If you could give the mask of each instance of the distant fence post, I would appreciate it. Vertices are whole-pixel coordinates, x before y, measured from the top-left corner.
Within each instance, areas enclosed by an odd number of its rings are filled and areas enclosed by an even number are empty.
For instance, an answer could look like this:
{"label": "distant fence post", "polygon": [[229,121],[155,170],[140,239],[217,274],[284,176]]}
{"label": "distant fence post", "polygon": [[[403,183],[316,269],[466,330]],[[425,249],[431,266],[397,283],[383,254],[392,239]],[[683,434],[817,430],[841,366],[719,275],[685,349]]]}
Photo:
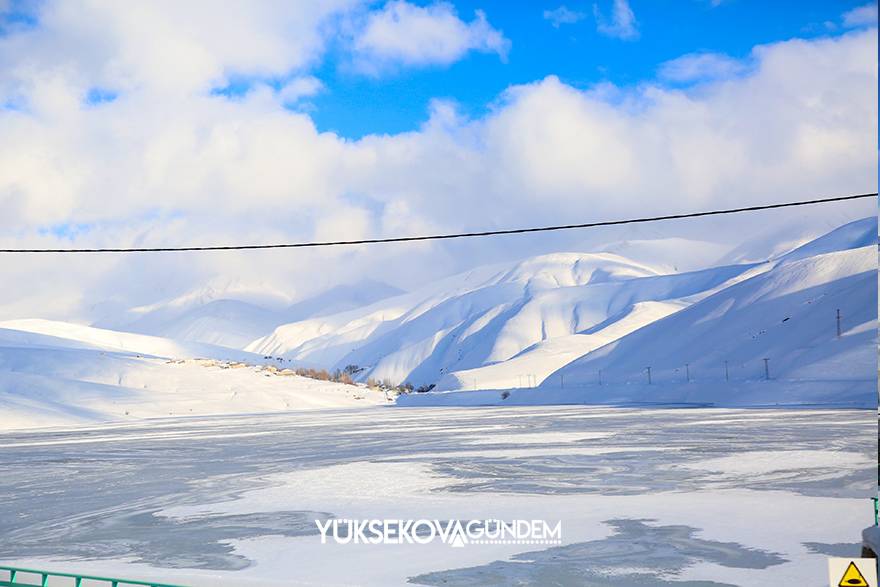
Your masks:
{"label": "distant fence post", "polygon": [[763,361],[764,361],[765,373],[765,379],[768,380],[770,379],[769,368],[769,358],[764,358]]}
{"label": "distant fence post", "polygon": [[689,368],[689,363],[687,363],[685,364],[686,370],[686,380],[689,384],[690,380],[691,382]]}
{"label": "distant fence post", "polygon": [[841,338],[841,316],[840,309],[836,309],[836,316],[837,338]]}
{"label": "distant fence post", "polygon": [[602,376],[602,371],[600,368],[598,371],[598,382],[600,386],[603,385]]}
{"label": "distant fence post", "polygon": [[647,381],[649,385],[652,384],[651,373],[651,368],[649,365],[647,368],[646,366],[647,374]]}
{"label": "distant fence post", "polygon": [[725,381],[729,382],[729,374],[728,361],[726,360],[724,361],[725,377]]}

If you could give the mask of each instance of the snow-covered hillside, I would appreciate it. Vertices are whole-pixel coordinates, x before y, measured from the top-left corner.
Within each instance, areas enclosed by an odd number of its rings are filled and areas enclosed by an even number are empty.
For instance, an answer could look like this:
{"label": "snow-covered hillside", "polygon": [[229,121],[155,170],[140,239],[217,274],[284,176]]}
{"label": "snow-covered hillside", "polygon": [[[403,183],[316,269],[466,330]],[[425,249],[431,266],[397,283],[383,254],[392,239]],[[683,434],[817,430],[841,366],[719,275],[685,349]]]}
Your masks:
{"label": "snow-covered hillside", "polygon": [[20,319],[0,322],[0,345],[5,346],[79,348],[127,353],[128,354],[167,358],[211,358],[229,360],[251,361],[263,358],[255,354],[215,345],[196,343],[134,333],[98,328],[65,322],[39,319]]}
{"label": "snow-covered hillside", "polygon": [[[485,267],[445,279],[439,283],[350,312],[287,324],[249,346],[247,350],[339,368],[352,363],[365,368],[361,378],[390,379],[393,383],[408,381],[416,386],[434,384],[438,390],[506,388],[536,385],[570,362],[649,325],[696,302],[787,263],[836,250],[862,247],[876,240],[876,219],[868,218],[844,226],[806,244],[797,243],[774,259],[681,272],[667,260],[674,257],[681,266],[692,266],[721,251],[699,242],[658,242],[654,250],[641,241],[608,245],[652,259],[650,263],[632,260],[614,253],[560,253],[540,256],[510,264]],[[671,245],[679,254],[670,255]]]}
{"label": "snow-covered hillside", "polygon": [[[406,405],[465,403],[630,403],[637,402],[708,403],[718,405],[827,404],[876,406],[877,266],[876,227],[874,219],[866,219],[843,227],[743,274],[741,278],[684,308],[641,326],[615,341],[595,348],[563,366],[563,359],[555,361],[557,369],[536,389],[512,389],[504,399],[498,391],[480,391],[475,393],[419,394],[400,399]],[[509,362],[493,367],[484,369],[461,376],[495,375],[496,390],[518,387],[509,383],[511,372],[554,362],[545,359],[557,344],[565,348],[571,337],[543,344]],[[841,337],[837,336],[837,310],[841,316]]]}
{"label": "snow-covered hillside", "polygon": [[[560,253],[536,257],[512,264],[482,268],[447,279],[443,282],[351,312],[286,325],[246,348],[251,351],[340,368],[352,363],[366,368],[361,376],[410,382],[415,385],[436,384],[442,390],[512,384],[526,374],[540,381],[550,372],[594,348],[687,304],[757,269],[752,265],[735,265],[694,272],[664,274],[662,269],[609,253]],[[506,363],[541,346],[541,353],[555,357],[552,361],[529,361],[528,371],[514,360],[511,369],[486,367]]]}
{"label": "snow-covered hillside", "polygon": [[[877,247],[869,246],[782,262],[772,270],[730,287],[674,315],[650,324],[618,341],[575,361],[558,372],[570,384],[594,382],[600,368],[608,382],[640,382],[646,379],[646,367],[651,365],[653,381],[685,381],[687,364],[692,379],[725,381],[724,362],[728,363],[728,378],[736,380],[759,380],[765,378],[764,358],[768,358],[768,370],[773,378],[801,380],[828,379],[873,381],[876,377],[876,350],[873,343],[876,336],[877,299]],[[836,310],[841,312],[842,336],[836,337]]]}
{"label": "snow-covered hillside", "polygon": [[477,368],[457,371],[445,375],[435,387],[439,391],[462,389],[494,389],[518,387],[530,387],[544,381],[547,376],[588,352],[604,345],[662,317],[679,310],[686,304],[681,300],[637,302],[623,314],[582,333],[560,336],[536,343],[508,360]]}
{"label": "snow-covered hillside", "polygon": [[264,361],[262,357],[233,349],[44,320],[14,320],[0,323],[0,427],[7,429],[84,423],[152,417],[239,413],[320,408],[350,407],[386,402],[384,394],[352,386],[304,378],[257,364]]}
{"label": "snow-covered hillside", "polygon": [[[291,305],[283,311],[287,322],[296,321],[343,312],[363,307],[378,301],[403,294],[403,291],[386,283],[373,280],[366,279],[353,284],[348,284],[336,286],[319,294],[297,302]],[[256,338],[252,338],[247,342],[252,342]]]}
{"label": "snow-covered hillside", "polygon": [[[0,424],[27,425],[139,417],[346,406],[386,402],[384,393],[275,373],[258,365],[342,367],[352,363],[365,368],[358,377],[435,386],[436,393],[415,393],[398,400],[402,405],[616,402],[712,403],[717,405],[796,404],[868,405],[876,401],[877,219],[867,217],[806,243],[799,241],[772,259],[682,272],[680,267],[696,267],[719,252],[701,250],[688,262],[688,247],[705,247],[697,241],[659,242],[655,250],[640,240],[610,246],[651,260],[636,261],[612,252],[546,254],[511,263],[480,267],[401,295],[384,284],[367,284],[360,294],[346,286],[332,290],[325,299],[267,309],[247,300],[212,299],[212,295],[186,296],[176,301],[142,308],[139,329],[170,333],[171,338],[34,318],[0,322],[0,396],[4,407]],[[193,340],[240,345],[258,332],[268,332],[242,350]],[[303,313],[313,316],[272,329],[281,316]],[[836,334],[836,310],[841,312],[842,336]],[[321,312],[354,305],[352,309],[323,316]]]}
{"label": "snow-covered hillside", "polygon": [[257,305],[242,301],[230,299],[220,299],[191,307],[181,311],[174,311],[173,307],[160,307],[148,312],[136,320],[118,327],[128,331],[181,340],[194,341],[236,348],[242,348],[255,339],[264,335],[286,321],[284,312],[267,309]]}
{"label": "snow-covered hillside", "polygon": [[599,324],[624,318],[636,303],[651,300],[667,300],[691,296],[718,285],[742,272],[746,267],[721,268],[713,272],[682,275],[661,275],[656,268],[609,253],[558,253],[531,258],[516,263],[484,267],[446,279],[408,294],[382,301],[359,310],[285,325],[246,348],[251,351],[339,367],[352,363],[367,368],[361,376],[424,384],[435,383],[448,373],[508,360],[540,341],[582,332]]}
{"label": "snow-covered hillside", "polygon": [[314,296],[292,303],[279,292],[267,291],[262,295],[253,287],[246,288],[239,284],[224,287],[208,286],[172,299],[130,309],[111,319],[100,320],[95,326],[185,341],[191,341],[242,349],[255,340],[272,332],[276,327],[289,322],[355,309],[404,292],[387,284],[371,280],[364,280],[355,284],[339,285]]}

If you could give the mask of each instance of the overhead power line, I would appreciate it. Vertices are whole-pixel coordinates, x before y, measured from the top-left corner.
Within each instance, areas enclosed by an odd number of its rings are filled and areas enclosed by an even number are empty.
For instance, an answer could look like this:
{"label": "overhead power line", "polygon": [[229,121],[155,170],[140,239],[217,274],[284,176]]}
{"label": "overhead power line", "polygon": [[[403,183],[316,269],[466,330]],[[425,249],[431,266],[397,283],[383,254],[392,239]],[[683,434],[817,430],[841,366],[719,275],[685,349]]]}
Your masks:
{"label": "overhead power line", "polygon": [[877,192],[815,199],[718,210],[585,223],[499,230],[459,233],[352,240],[265,244],[200,246],[158,247],[102,248],[64,248],[40,249],[14,248],[0,249],[0,253],[128,253],[151,252],[216,251],[241,250],[306,248],[441,240],[557,231],[654,222],[668,220],[722,215],[765,210],[854,200],[879,196]]}

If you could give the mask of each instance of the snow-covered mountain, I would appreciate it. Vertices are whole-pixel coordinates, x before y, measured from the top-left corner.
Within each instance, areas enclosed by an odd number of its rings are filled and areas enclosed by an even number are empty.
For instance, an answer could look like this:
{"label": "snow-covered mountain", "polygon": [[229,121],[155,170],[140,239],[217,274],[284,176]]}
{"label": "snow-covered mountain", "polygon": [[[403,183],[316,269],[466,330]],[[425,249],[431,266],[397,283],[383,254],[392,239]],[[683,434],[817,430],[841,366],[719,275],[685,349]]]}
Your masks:
{"label": "snow-covered mountain", "polygon": [[[247,347],[251,351],[340,368],[350,363],[366,368],[361,377],[387,378],[394,382],[408,381],[415,385],[435,384],[438,390],[508,388],[538,384],[576,359],[632,336],[700,301],[728,290],[744,282],[749,282],[771,271],[775,276],[787,265],[833,251],[857,249],[876,242],[876,219],[870,218],[854,222],[772,259],[761,262],[721,266],[681,273],[659,260],[649,264],[612,253],[560,253],[540,256],[510,264],[485,267],[452,277],[422,289],[349,312],[287,324]],[[847,253],[824,261],[821,267],[850,266]],[[627,353],[638,362],[644,354],[631,348]],[[702,244],[675,242],[677,248]],[[685,362],[677,358],[676,368],[682,368]],[[645,248],[643,243],[634,243],[633,249]]]}
{"label": "snow-covered mountain", "polygon": [[[876,404],[877,352],[877,222],[873,218],[851,223],[765,263],[755,265],[735,279],[675,311],[666,312],[617,337],[605,336],[579,357],[572,357],[584,333],[545,342],[502,364],[454,374],[460,385],[446,385],[446,389],[468,389],[468,378],[488,381],[479,389],[509,389],[506,398],[497,392],[417,394],[401,401],[408,405],[445,404],[585,403],[702,403],[718,405],[828,404],[865,406]],[[532,383],[513,381],[513,374],[530,371],[544,374],[537,389],[514,389]],[[837,332],[837,311],[842,319],[840,337]]]}
{"label": "snow-covered mountain", "polygon": [[143,313],[138,319],[118,327],[122,330],[180,340],[201,342],[235,348],[241,348],[255,339],[264,335],[286,321],[286,316],[283,312],[270,310],[247,302],[231,299],[219,299],[180,310],[173,307],[162,306]]}
{"label": "snow-covered mountain", "polygon": [[377,281],[365,280],[354,284],[340,285],[306,299],[291,303],[279,293],[270,291],[262,296],[252,288],[218,288],[209,286],[166,301],[134,308],[113,320],[100,321],[95,326],[185,341],[191,341],[242,349],[256,339],[267,335],[280,325],[294,321],[358,308],[388,297],[401,294],[401,290]]}
{"label": "snow-covered mountain", "polygon": [[[589,377],[575,377],[562,367],[582,356],[641,329],[652,332],[648,326],[662,318],[688,306],[699,298],[715,293],[719,295],[739,295],[740,289],[733,288],[738,282],[758,277],[769,271],[775,278],[788,264],[801,259],[815,258],[826,253],[859,251],[866,271],[876,269],[876,259],[872,266],[867,248],[876,246],[876,220],[871,218],[848,224],[766,262],[739,266],[745,269],[738,276],[725,282],[723,287],[704,289],[701,295],[679,300],[662,300],[658,298],[633,305],[627,315],[619,319],[567,337],[554,338],[540,343],[505,362],[476,369],[451,373],[437,384],[437,390],[520,387],[535,385],[544,381],[553,373],[560,370],[550,383],[565,381],[598,382],[598,370],[604,369],[606,383],[615,371],[609,365],[597,366]],[[851,254],[825,261],[824,267],[848,267]],[[645,361],[644,346],[641,342],[627,351],[640,363]],[[721,349],[720,340],[702,340],[698,352],[703,353],[708,348]],[[864,295],[871,296],[871,290],[862,290],[863,298],[851,299],[851,304],[861,304],[862,314],[871,310],[865,303]],[[671,367],[675,373],[687,371],[682,365],[691,362],[691,357]],[[635,380],[645,379],[645,365],[640,365]],[[667,346],[666,335],[655,338],[662,341],[659,346]],[[717,268],[694,274],[717,272]],[[693,278],[685,274],[679,278],[685,280]],[[695,371],[699,366],[694,364],[688,367]],[[641,287],[644,283],[636,282],[632,286]],[[823,278],[806,271],[810,277]],[[631,337],[639,340],[643,333]],[[849,320],[859,319],[850,314]],[[738,318],[733,324],[742,323]],[[640,349],[639,353],[632,352],[636,348]],[[778,348],[777,353],[786,353]],[[694,330],[681,330],[690,333]]]}
{"label": "snow-covered mountain", "polygon": [[[764,358],[771,377],[779,379],[827,379],[872,381],[876,375],[876,350],[875,346],[877,306],[877,248],[869,246],[851,250],[834,252],[783,262],[771,270],[725,289],[673,315],[657,321],[571,363],[558,371],[567,384],[596,383],[598,370],[602,369],[606,383],[646,381],[646,367],[651,365],[653,382],[685,381],[689,369],[691,380],[760,380],[765,378]],[[837,339],[835,314],[841,313],[842,335]],[[557,384],[551,376],[548,385]]]}
{"label": "snow-covered mountain", "polygon": [[[284,312],[288,322],[301,320],[334,314],[363,307],[378,301],[404,294],[402,290],[383,282],[366,279],[353,284],[345,284],[333,287],[319,294],[293,304],[286,308]],[[252,337],[248,342],[252,342],[257,337]]]}
{"label": "snow-covered mountain", "polygon": [[[609,246],[642,257],[637,261],[614,252],[546,254],[511,263],[479,267],[404,294],[378,283],[334,288],[324,298],[263,308],[252,299],[234,300],[195,295],[139,309],[137,330],[168,333],[162,336],[44,320],[0,321],[0,425],[33,425],[152,416],[364,405],[360,394],[370,395],[368,404],[385,402],[385,396],[359,388],[291,376],[271,376],[259,367],[230,368],[211,359],[260,364],[266,355],[287,357],[284,366],[365,367],[360,376],[434,386],[439,393],[415,393],[398,400],[404,405],[658,402],[727,405],[788,404],[867,405],[876,400],[877,219],[867,217],[805,243],[799,240],[767,260],[742,247],[736,254],[757,261],[696,269],[720,252],[699,241],[658,242],[655,248],[639,240]],[[242,346],[255,332],[264,334],[241,350],[224,345]],[[287,316],[310,318],[275,326]],[[836,336],[837,309],[841,316],[841,337]],[[208,361],[178,361],[200,357]]]}
{"label": "snow-covered mountain", "polygon": [[619,322],[633,328],[686,304],[748,271],[752,265],[723,267],[705,271],[665,274],[658,268],[610,253],[555,253],[514,263],[481,268],[446,279],[440,283],[351,312],[284,325],[251,345],[246,350],[317,363],[339,368],[352,363],[366,368],[361,377],[407,381],[417,385],[442,383],[456,387],[454,373],[509,361],[540,342],[583,333],[567,356],[571,360],[584,353],[601,338],[600,332],[627,331]]}

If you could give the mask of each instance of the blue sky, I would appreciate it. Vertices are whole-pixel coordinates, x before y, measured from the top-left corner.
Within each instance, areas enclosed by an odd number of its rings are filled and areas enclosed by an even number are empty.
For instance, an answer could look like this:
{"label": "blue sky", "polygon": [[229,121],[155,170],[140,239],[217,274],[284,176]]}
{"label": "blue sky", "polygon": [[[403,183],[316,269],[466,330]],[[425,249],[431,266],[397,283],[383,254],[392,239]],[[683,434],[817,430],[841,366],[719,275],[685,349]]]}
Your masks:
{"label": "blue sky", "polygon": [[[346,67],[347,49],[341,42],[332,47],[315,74],[325,84],[326,90],[312,98],[309,112],[319,128],[353,138],[374,133],[396,133],[415,129],[428,118],[428,103],[435,98],[454,100],[466,115],[478,117],[510,85],[529,83],[554,74],[573,87],[586,87],[606,80],[622,87],[656,79],[659,64],[693,52],[723,53],[735,58],[746,58],[754,46],[795,38],[810,38],[841,33],[841,14],[865,4],[859,1],[787,1],[727,0],[717,5],[701,0],[656,1],[634,0],[629,3],[637,19],[638,39],[624,40],[599,33],[591,2],[512,3],[501,0],[454,1],[460,19],[471,20],[476,10],[484,10],[489,23],[512,42],[506,61],[491,53],[470,52],[454,64],[398,68],[376,77],[363,75]],[[563,6],[583,17],[576,22],[555,27],[543,14]],[[604,0],[596,5],[607,19],[612,9],[611,2]]]}
{"label": "blue sky", "polygon": [[[757,0],[598,0],[594,2],[506,2],[502,0],[414,0],[408,4],[423,7],[446,5],[464,22],[472,22],[477,12],[482,12],[492,28],[502,33],[510,45],[504,54],[467,50],[451,62],[382,67],[376,74],[365,74],[362,68],[352,66],[352,39],[335,29],[318,56],[305,70],[322,83],[322,88],[289,108],[307,112],[318,128],[353,140],[371,134],[394,134],[418,129],[428,118],[430,101],[437,99],[452,101],[464,116],[477,119],[488,111],[506,88],[554,75],[573,88],[587,88],[606,81],[620,87],[657,82],[658,68],[665,62],[692,53],[722,54],[735,59],[747,59],[753,47],[795,38],[808,39],[841,34],[852,28],[844,25],[843,14],[866,6],[864,0],[789,0],[768,2]],[[0,1],[0,38],[25,29],[40,29],[40,2],[10,0],[5,14]],[[237,100],[260,83],[277,87],[305,71],[298,67],[285,74],[264,77],[231,73],[229,81],[211,91]],[[634,15],[633,38],[601,32],[599,24],[613,20],[615,1],[628,6]],[[90,106],[112,101],[119,95],[114,88],[96,86],[87,91],[83,101]],[[353,12],[364,19],[388,6],[392,2],[370,2]],[[554,22],[553,12],[564,11],[570,18]],[[6,107],[18,107],[16,100],[7,100]],[[678,82],[660,80],[670,87]]]}

